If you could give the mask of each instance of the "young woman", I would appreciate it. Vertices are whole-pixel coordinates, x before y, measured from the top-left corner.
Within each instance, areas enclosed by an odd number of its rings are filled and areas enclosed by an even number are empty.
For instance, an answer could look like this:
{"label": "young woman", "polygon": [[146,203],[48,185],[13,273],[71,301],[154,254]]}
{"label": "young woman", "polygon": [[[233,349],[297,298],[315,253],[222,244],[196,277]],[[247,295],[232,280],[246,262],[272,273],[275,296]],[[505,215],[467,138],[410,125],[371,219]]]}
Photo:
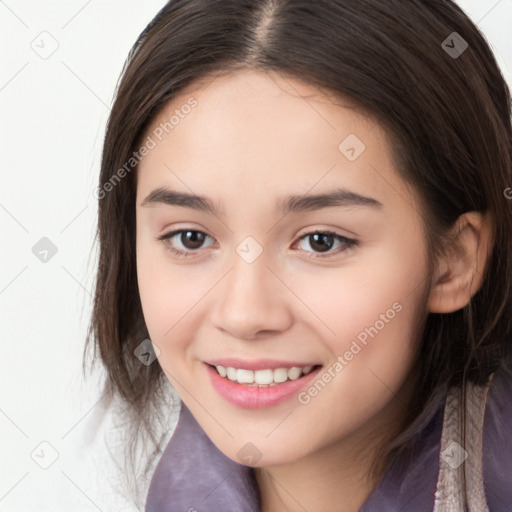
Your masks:
{"label": "young woman", "polygon": [[510,92],[481,33],[451,0],[394,0],[172,0],[158,13],[131,51],[118,88],[105,139],[98,196],[100,257],[91,334],[108,373],[106,394],[118,394],[128,404],[134,428],[141,425],[159,442],[153,423],[171,386],[181,398],[179,424],[154,455],[158,459],[145,504],[147,512],[176,511],[497,511],[512,510],[511,373],[512,193],[512,138]]}

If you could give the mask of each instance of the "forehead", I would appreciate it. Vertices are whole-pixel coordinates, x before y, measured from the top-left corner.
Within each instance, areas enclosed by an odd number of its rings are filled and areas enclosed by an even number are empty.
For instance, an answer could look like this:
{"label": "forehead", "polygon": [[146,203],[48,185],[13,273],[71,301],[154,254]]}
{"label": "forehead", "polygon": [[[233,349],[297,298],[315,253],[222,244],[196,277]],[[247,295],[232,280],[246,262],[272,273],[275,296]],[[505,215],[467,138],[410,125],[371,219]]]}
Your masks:
{"label": "forehead", "polygon": [[281,73],[248,70],[210,76],[188,86],[162,108],[148,128],[148,134],[171,120],[172,128],[164,131],[163,135],[185,133],[189,136],[192,128],[205,142],[216,142],[220,139],[231,139],[234,144],[244,141],[246,146],[251,147],[247,136],[251,135],[253,140],[274,140],[276,133],[282,136],[279,142],[286,140],[292,142],[307,139],[314,142],[329,131],[336,132],[345,127],[339,125],[342,117],[356,130],[358,124],[373,131],[377,124],[364,115],[349,99],[338,97],[333,93]]}
{"label": "forehead", "polygon": [[305,192],[315,186],[320,191],[341,185],[360,189],[353,191],[382,196],[411,195],[409,190],[395,171],[390,145],[384,129],[375,121],[358,110],[350,101],[291,77],[275,73],[244,71],[209,78],[195,83],[183,90],[159,112],[147,128],[144,138],[149,137],[154,141],[154,146],[139,164],[138,195],[147,194],[158,184],[205,194],[204,186],[213,195],[228,197],[230,190],[253,196],[258,191],[266,195]]}

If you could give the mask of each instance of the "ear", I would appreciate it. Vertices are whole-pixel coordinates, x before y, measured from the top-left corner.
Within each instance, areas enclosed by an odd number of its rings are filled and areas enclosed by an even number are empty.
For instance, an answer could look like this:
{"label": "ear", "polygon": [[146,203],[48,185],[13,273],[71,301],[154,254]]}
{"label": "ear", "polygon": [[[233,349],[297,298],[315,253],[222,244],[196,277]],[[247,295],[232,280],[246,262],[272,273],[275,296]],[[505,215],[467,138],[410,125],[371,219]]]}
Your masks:
{"label": "ear", "polygon": [[486,266],[491,254],[493,241],[492,236],[492,225],[490,217],[477,212],[468,212],[458,217],[451,234],[450,243],[438,260],[434,273],[428,303],[428,311],[434,313],[448,313],[456,311],[467,305],[472,297],[481,287],[484,277]]}

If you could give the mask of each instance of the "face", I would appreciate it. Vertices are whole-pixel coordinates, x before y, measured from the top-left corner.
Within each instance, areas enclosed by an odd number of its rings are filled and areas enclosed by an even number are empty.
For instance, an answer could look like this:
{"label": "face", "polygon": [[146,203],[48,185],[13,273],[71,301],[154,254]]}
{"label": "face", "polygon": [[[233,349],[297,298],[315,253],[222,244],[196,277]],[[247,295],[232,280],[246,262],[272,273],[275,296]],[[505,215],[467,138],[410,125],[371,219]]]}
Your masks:
{"label": "face", "polygon": [[[424,230],[417,199],[395,169],[384,129],[346,103],[291,77],[251,71],[217,77],[206,86],[194,85],[173,99],[152,122],[144,137],[148,149],[138,168],[136,210],[137,225],[136,240],[138,281],[145,320],[165,375],[211,440],[226,456],[255,467],[284,464],[334,448],[399,416],[407,404],[400,399],[418,348],[415,332],[424,312],[424,299],[428,265]],[[278,381],[305,373],[291,367],[314,366],[304,377],[261,387],[232,381],[227,377]],[[222,378],[212,363],[235,368]],[[258,367],[262,372],[236,370]]]}

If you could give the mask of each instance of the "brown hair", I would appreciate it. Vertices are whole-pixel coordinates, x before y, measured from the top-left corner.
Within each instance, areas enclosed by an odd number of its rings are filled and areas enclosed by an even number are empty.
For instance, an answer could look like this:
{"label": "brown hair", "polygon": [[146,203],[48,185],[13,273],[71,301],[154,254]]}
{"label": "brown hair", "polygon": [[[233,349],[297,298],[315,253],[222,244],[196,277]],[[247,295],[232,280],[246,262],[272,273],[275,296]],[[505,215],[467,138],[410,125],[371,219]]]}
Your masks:
{"label": "brown hair", "polygon": [[[470,211],[488,212],[495,222],[494,246],[483,284],[468,306],[451,314],[430,314],[425,321],[418,363],[417,400],[410,413],[405,431],[387,449],[387,457],[406,453],[411,440],[450,385],[483,384],[505,361],[510,352],[510,315],[512,311],[512,205],[503,192],[512,185],[512,137],[510,91],[483,36],[456,4],[447,0],[393,0],[174,0],[167,3],[141,35],[129,54],[119,83],[104,142],[99,186],[105,191],[104,185],[131,157],[153,117],[185,86],[215,73],[247,69],[274,70],[351,99],[361,110],[377,119],[391,135],[392,148],[400,175],[416,189],[424,206],[427,236],[433,256],[443,250],[443,236],[461,214]],[[151,432],[151,413],[165,380],[159,364],[143,365],[134,355],[135,348],[148,337],[138,293],[135,259],[135,214],[136,174],[130,172],[99,198],[99,262],[93,312],[88,336],[107,371],[106,394],[120,394],[141,426]],[[459,36],[469,46],[459,56],[450,51]]]}

